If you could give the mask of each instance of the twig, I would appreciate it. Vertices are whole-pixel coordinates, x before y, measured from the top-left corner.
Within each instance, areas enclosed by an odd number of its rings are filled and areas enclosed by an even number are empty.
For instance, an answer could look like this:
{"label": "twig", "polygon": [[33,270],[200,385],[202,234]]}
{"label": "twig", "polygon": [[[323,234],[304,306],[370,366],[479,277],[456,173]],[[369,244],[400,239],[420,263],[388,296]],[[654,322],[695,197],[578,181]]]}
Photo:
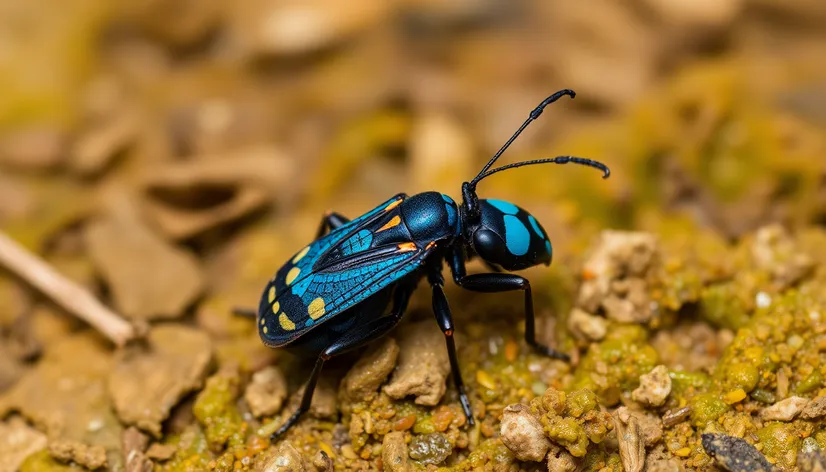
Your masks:
{"label": "twig", "polygon": [[39,290],[65,309],[93,326],[118,346],[123,346],[136,335],[134,327],[100,302],[87,290],[58,273],[44,261],[0,231],[0,265],[5,266],[8,270]]}

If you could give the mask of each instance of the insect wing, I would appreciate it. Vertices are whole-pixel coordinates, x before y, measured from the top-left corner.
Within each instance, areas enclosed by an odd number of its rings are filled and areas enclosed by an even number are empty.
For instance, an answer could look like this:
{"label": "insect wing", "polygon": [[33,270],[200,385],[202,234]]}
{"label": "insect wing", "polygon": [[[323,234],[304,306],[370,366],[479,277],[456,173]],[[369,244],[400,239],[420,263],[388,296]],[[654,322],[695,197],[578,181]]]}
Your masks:
{"label": "insect wing", "polygon": [[[288,343],[313,327],[324,319],[331,317],[358,303],[416,269],[423,252],[411,243],[387,247],[369,248],[369,242],[360,240],[359,235],[370,229],[378,219],[391,214],[407,195],[399,194],[364,215],[345,224],[307,246],[292,257],[278,272],[265,289],[259,309],[259,327],[267,344],[274,348]],[[348,256],[338,260],[332,265],[321,262],[326,267],[321,271],[316,270],[320,260],[332,254]]]}

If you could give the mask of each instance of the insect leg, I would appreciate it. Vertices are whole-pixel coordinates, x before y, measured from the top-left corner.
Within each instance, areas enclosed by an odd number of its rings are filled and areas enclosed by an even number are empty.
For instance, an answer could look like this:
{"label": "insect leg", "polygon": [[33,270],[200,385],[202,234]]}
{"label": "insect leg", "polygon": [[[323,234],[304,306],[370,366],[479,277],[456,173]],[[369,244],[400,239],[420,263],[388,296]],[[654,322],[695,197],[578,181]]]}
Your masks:
{"label": "insect leg", "polygon": [[443,279],[440,272],[433,271],[428,277],[432,290],[432,300],[433,310],[437,321],[445,337],[446,344],[454,383],[459,395],[460,402],[469,425],[474,425],[475,422],[460,371],[453,333],[454,335],[454,328],[451,311],[446,297],[443,290]]}
{"label": "insect leg", "polygon": [[322,218],[319,228],[317,232],[316,239],[318,239],[324,235],[325,235],[327,231],[335,229],[350,221],[350,220],[342,215],[335,212],[327,212]]}
{"label": "insect leg", "polygon": [[394,299],[392,311],[389,315],[381,317],[369,323],[358,329],[348,331],[324,350],[317,359],[302,397],[300,406],[271,436],[271,440],[275,440],[282,435],[291,427],[296,424],[302,415],[310,408],[314,391],[324,362],[337,355],[342,354],[362,346],[388,333],[400,321],[403,316],[413,290],[415,286],[399,286],[394,293]]}
{"label": "insect leg", "polygon": [[535,319],[531,286],[528,280],[518,275],[505,273],[493,273],[466,275],[464,261],[459,251],[454,251],[453,257],[449,261],[455,282],[460,286],[468,290],[479,292],[490,293],[521,290],[525,292],[524,302],[525,322],[525,339],[528,344],[540,352],[548,356],[567,361],[571,360],[569,356],[540,343],[536,340],[535,325]]}

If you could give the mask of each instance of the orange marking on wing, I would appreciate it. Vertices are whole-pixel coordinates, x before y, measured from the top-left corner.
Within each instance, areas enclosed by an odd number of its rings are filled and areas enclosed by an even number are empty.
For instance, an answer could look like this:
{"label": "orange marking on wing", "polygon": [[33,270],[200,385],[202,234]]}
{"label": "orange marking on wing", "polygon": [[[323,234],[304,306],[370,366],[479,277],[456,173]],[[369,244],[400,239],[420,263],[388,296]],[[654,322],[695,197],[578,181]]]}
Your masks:
{"label": "orange marking on wing", "polygon": [[415,243],[409,242],[397,245],[400,252],[409,252],[417,250]]}
{"label": "orange marking on wing", "polygon": [[396,226],[400,224],[401,220],[400,216],[396,215],[389,221],[383,226],[375,232],[380,232],[391,228]]}
{"label": "orange marking on wing", "polygon": [[436,245],[435,241],[431,241],[426,245],[425,250],[427,250],[431,248]]}
{"label": "orange marking on wing", "polygon": [[391,210],[400,204],[401,204],[402,200],[400,199],[398,199],[388,205],[384,210],[385,212]]}

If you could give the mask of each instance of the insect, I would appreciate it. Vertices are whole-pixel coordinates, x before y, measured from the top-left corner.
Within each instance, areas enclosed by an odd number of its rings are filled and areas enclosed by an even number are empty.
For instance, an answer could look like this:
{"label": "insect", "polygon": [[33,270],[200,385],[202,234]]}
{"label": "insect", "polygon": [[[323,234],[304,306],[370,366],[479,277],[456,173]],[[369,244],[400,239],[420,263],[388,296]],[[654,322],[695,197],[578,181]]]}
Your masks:
{"label": "insect", "polygon": [[[472,180],[462,184],[462,205],[440,192],[426,192],[415,195],[398,194],[353,221],[333,211],[323,217],[315,240],[299,251],[280,268],[264,289],[257,312],[250,310],[245,313],[256,317],[260,337],[267,346],[317,358],[299,406],[271,437],[277,438],[293,426],[308,409],[324,363],[332,357],[357,348],[390,332],[404,315],[410,296],[421,279],[425,278],[432,291],[432,305],[436,320],[444,335],[454,383],[469,424],[475,424],[458,363],[454,338],[454,323],[444,289],[443,264],[447,263],[455,283],[465,289],[478,292],[522,291],[524,295],[525,337],[527,343],[545,355],[567,360],[566,355],[538,342],[535,333],[533,299],[530,282],[521,276],[501,271],[514,271],[552,262],[552,247],[546,232],[536,219],[524,209],[506,201],[479,199],[475,189],[482,180],[498,172],[529,165],[574,163],[599,168],[606,179],[611,174],[608,166],[593,160],[569,156],[519,162],[491,169],[493,164],[530,123],[538,118],[546,106],[567,95],[573,98],[576,93],[566,88],[545,99]],[[480,257],[495,272],[478,274],[466,274],[465,262],[474,257]]]}

